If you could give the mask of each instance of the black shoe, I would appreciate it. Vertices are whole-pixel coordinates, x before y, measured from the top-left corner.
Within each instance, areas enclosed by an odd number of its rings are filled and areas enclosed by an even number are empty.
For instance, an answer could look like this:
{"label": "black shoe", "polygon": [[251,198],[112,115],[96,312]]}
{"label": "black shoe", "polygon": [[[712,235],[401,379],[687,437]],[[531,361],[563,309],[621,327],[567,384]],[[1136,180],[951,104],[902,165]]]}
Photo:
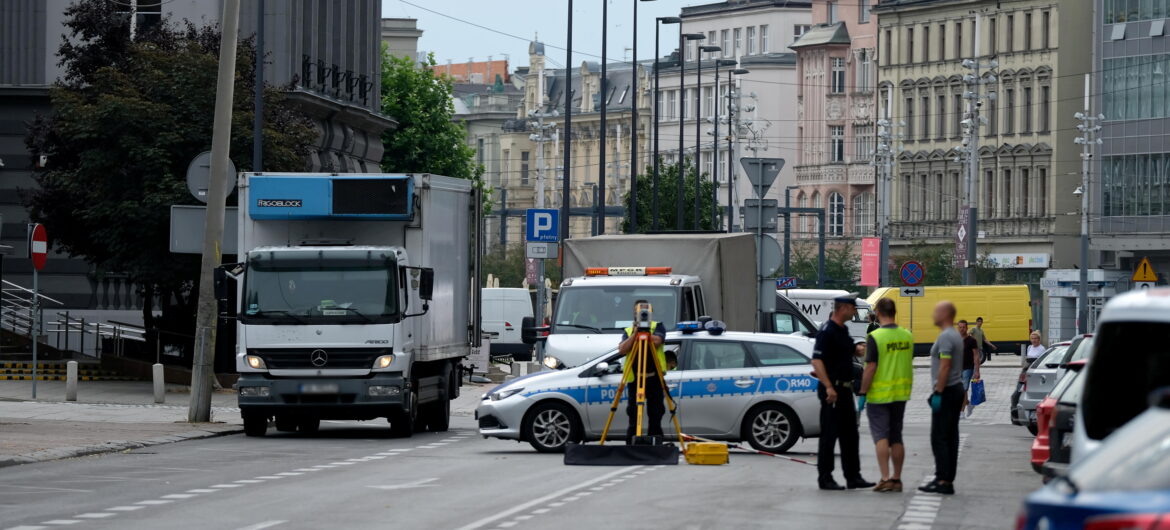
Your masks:
{"label": "black shoe", "polygon": [[824,490],[838,491],[846,489],[845,487],[840,485],[833,478],[829,477],[827,478],[822,478],[818,479],[818,483],[819,489]]}
{"label": "black shoe", "polygon": [[875,486],[875,483],[869,482],[859,476],[853,479],[847,479],[846,483],[847,489],[860,489],[871,488]]}
{"label": "black shoe", "polygon": [[942,483],[936,480],[918,488],[920,492],[933,493],[947,495],[951,495],[956,494],[952,483]]}

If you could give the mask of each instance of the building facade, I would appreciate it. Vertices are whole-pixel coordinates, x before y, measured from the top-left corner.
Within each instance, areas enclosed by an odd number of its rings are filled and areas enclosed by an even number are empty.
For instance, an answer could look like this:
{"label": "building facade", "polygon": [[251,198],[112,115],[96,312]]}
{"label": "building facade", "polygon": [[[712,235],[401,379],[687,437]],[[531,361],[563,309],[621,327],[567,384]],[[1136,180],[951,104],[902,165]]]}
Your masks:
{"label": "building facade", "polygon": [[418,42],[424,31],[417,27],[417,19],[409,18],[383,18],[380,25],[381,39],[390,55],[404,57],[409,57],[417,61],[425,60],[425,55],[420,55],[418,48]]}
{"label": "building facade", "polygon": [[1074,143],[1079,122],[1073,116],[1083,105],[1083,77],[1091,51],[1091,11],[1053,0],[880,0],[873,12],[878,16],[879,114],[889,113],[894,124],[896,161],[892,179],[892,248],[919,242],[952,246],[956,238],[959,213],[966,201],[967,177],[961,155],[968,92],[976,89],[963,62],[970,59],[995,68],[982,71],[981,94],[990,96],[979,101],[978,167],[972,200],[978,209],[978,256],[1006,269],[1004,280],[1037,285],[1044,269],[1078,267],[1079,201],[1072,193],[1080,181],[1080,146]]}
{"label": "building facade", "polygon": [[490,59],[486,61],[470,61],[463,63],[453,63],[449,61],[445,64],[436,66],[433,71],[436,76],[446,76],[458,83],[488,85],[494,84],[498,78],[505,83],[509,83],[509,65],[507,60],[494,60]]}
{"label": "building facade", "polygon": [[[825,233],[828,238],[848,240],[875,235],[876,211],[874,154],[876,146],[877,18],[871,11],[871,1],[814,0],[812,7],[813,26],[789,47],[797,51],[797,74],[799,81],[797,136],[800,149],[796,154],[794,205],[826,209]],[[792,232],[795,237],[817,237],[819,229],[817,218],[806,216],[793,222]]]}
{"label": "building facade", "polygon": [[1170,275],[1170,81],[1170,36],[1165,29],[1170,7],[1165,0],[1138,3],[1113,0],[1095,0],[1096,18],[1094,28],[1096,55],[1092,113],[1103,115],[1101,145],[1090,188],[1092,249],[1099,254],[1102,268],[1132,271],[1141,258],[1149,258],[1162,284]]}

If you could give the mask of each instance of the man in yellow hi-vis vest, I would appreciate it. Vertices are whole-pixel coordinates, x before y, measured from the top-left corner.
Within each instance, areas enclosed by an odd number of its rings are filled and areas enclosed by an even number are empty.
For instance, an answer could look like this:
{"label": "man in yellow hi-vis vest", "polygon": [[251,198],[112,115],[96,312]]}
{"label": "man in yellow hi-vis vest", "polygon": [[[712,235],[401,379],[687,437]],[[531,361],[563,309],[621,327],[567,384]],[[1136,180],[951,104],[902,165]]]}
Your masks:
{"label": "man in yellow hi-vis vest", "polygon": [[[655,360],[647,357],[645,373],[647,374],[645,387],[646,407],[646,414],[649,424],[645,433],[652,437],[663,437],[662,420],[666,410],[663,388],[658,378]],[[637,392],[635,380],[636,374],[635,370],[629,370],[624,383],[626,387],[624,394],[627,401],[626,411],[628,416],[627,444],[631,444],[635,436],[637,420]],[[664,344],[666,333],[665,326],[656,321],[650,321],[649,326],[650,340],[658,366],[666,367],[665,349]],[[644,304],[648,304],[646,300],[639,300],[634,303],[635,323],[625,329],[619,348],[619,353],[626,356],[633,350],[638,334],[637,323],[639,319],[638,308]],[[633,360],[627,357],[627,362]]]}
{"label": "man in yellow hi-vis vest", "polygon": [[[874,307],[880,327],[868,334],[866,352],[866,364],[858,400],[859,410],[865,410],[868,402],[867,413],[882,479],[873,490],[879,492],[902,492],[901,475],[905,454],[902,436],[903,421],[906,403],[910,398],[913,380],[913,355],[914,341],[911,332],[895,324],[896,308],[893,299],[881,298]],[[894,474],[890,474],[889,463],[892,459]]]}

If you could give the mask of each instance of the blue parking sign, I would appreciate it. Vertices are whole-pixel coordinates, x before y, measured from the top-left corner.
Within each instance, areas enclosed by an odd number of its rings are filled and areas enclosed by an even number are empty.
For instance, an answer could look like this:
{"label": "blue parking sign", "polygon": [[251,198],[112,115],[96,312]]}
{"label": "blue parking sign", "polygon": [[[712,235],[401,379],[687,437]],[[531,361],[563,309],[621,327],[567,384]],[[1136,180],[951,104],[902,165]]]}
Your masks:
{"label": "blue parking sign", "polygon": [[537,242],[554,243],[559,242],[559,210],[553,209],[527,209],[526,214],[527,225],[526,236],[526,242]]}

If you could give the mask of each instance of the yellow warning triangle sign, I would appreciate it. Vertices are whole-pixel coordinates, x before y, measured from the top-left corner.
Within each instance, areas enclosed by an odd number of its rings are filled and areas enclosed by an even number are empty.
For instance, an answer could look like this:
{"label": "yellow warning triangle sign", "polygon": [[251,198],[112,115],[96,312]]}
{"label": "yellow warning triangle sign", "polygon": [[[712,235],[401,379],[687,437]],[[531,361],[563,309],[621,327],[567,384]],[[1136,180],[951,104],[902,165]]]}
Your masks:
{"label": "yellow warning triangle sign", "polygon": [[1131,279],[1133,282],[1157,282],[1157,275],[1148,258],[1142,258],[1136,267]]}

